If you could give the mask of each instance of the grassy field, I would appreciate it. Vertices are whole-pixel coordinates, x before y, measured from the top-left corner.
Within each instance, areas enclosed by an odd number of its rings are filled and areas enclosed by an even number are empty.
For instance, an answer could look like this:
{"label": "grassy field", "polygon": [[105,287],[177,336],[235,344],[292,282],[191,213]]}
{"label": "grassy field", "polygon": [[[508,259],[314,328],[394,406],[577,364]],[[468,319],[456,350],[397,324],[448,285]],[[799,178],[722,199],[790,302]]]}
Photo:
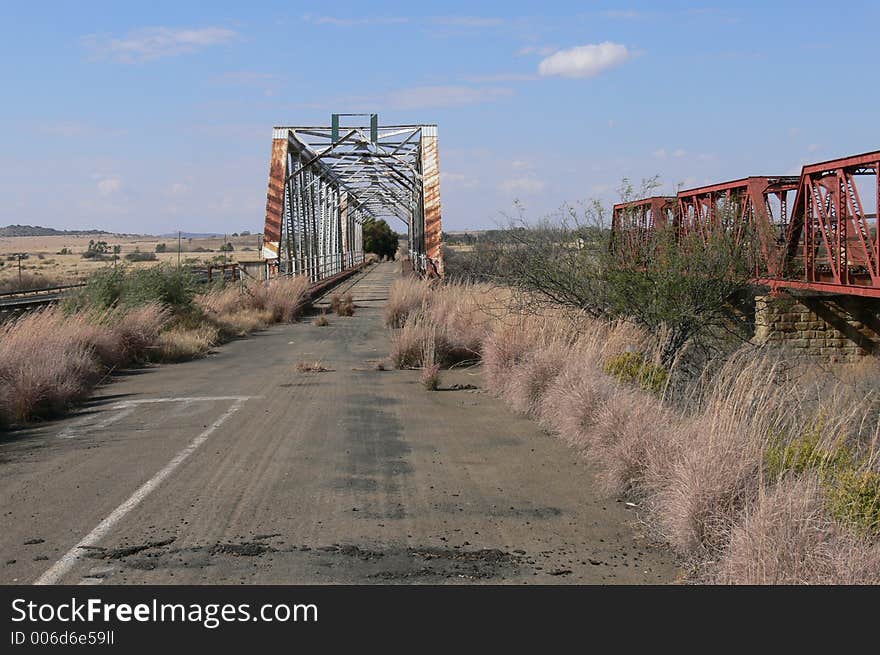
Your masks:
{"label": "grassy field", "polygon": [[[104,235],[11,237],[0,237],[0,286],[4,287],[18,279],[18,264],[13,254],[27,252],[28,258],[21,261],[22,274],[45,279],[47,283],[66,283],[82,280],[95,270],[114,265],[112,261],[82,258],[82,254],[87,250],[90,240],[105,240],[111,247],[118,244],[121,248],[120,261],[125,261],[125,255],[134,252],[155,253],[157,244],[166,243],[166,253],[156,253],[157,261],[177,262],[177,237],[160,237],[148,235],[131,235],[105,234]],[[221,262],[224,253],[219,250],[224,241],[223,237],[208,238],[183,238],[181,244],[181,261],[196,260],[200,263],[213,263],[219,257]],[[225,253],[228,261],[252,260],[259,258],[260,234],[227,238],[235,250]],[[141,262],[127,262],[130,266],[141,267],[155,265],[154,261]],[[66,248],[70,254],[57,254]]]}

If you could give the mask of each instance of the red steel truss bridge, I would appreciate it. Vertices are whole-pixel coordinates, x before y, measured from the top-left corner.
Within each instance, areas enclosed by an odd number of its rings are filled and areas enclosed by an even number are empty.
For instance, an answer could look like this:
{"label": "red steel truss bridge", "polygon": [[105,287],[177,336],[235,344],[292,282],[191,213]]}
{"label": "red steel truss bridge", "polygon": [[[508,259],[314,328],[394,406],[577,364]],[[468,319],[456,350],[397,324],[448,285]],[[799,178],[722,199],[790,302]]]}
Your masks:
{"label": "red steel truss bridge", "polygon": [[364,258],[363,227],[368,221],[385,219],[394,230],[398,220],[407,226],[410,260],[414,269],[423,275],[443,276],[437,125],[411,125],[379,126],[377,114],[333,114],[330,126],[282,126],[274,127],[262,254],[269,275],[307,275],[314,283],[362,264]]}
{"label": "red steel truss bridge", "polygon": [[877,223],[877,209],[880,199],[880,150],[867,153],[803,166],[800,176],[754,176],[682,191],[675,196],[657,196],[614,205],[612,224],[612,244],[622,252],[634,252],[650,239],[654,229],[672,227],[679,241],[685,236],[699,235],[705,238],[720,230],[739,236],[748,228],[757,235],[760,262],[754,283],[767,286],[773,290],[792,289],[876,298],[880,298],[880,234]]}

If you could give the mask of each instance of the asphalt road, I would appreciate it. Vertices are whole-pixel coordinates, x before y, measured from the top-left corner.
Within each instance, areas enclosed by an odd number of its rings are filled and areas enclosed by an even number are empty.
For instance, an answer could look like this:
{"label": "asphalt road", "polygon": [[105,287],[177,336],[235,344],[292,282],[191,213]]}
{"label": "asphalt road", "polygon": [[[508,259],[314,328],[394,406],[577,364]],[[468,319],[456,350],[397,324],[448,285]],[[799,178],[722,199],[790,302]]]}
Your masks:
{"label": "asphalt road", "polygon": [[[388,357],[389,337],[380,317],[396,268],[384,263],[350,281],[357,308],[354,317],[331,317],[328,327],[315,326],[309,319],[228,344],[201,361],[130,371],[103,387],[92,402],[68,418],[0,437],[0,583],[193,583],[667,583],[677,576],[672,558],[649,544],[637,527],[637,510],[595,492],[589,469],[570,450],[478,388],[449,389],[454,385],[480,387],[479,369],[444,373],[442,391],[427,392],[418,384],[418,371],[379,370],[376,364]],[[328,371],[298,372],[298,363],[319,361]]]}

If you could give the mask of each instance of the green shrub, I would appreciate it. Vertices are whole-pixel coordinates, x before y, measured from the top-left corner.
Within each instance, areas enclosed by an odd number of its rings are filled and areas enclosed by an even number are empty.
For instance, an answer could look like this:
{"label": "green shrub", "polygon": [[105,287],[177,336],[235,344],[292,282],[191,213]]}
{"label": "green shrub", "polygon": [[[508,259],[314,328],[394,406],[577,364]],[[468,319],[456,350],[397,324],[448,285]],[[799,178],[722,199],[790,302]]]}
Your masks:
{"label": "green shrub", "polygon": [[806,429],[803,434],[791,441],[772,434],[764,455],[767,474],[772,479],[776,479],[788,472],[801,474],[809,470],[817,471],[824,481],[836,472],[853,466],[853,459],[851,451],[840,443],[828,448],[821,444],[824,422],[821,415],[814,425]]}
{"label": "green shrub", "polygon": [[66,310],[71,311],[87,308],[105,309],[117,305],[123,292],[125,274],[123,269],[108,268],[91,274],[85,283],[85,287],[65,300],[64,306]]}
{"label": "green shrub", "polygon": [[848,469],[837,474],[832,483],[828,484],[826,492],[830,511],[835,518],[849,525],[861,534],[872,537],[880,536],[880,473],[869,470]]}
{"label": "green shrub", "polygon": [[815,425],[809,428],[799,437],[789,442],[775,437],[765,451],[766,470],[770,479],[777,479],[786,473],[802,474],[808,471],[815,471],[821,480],[829,512],[835,518],[861,534],[874,537],[880,536],[880,473],[868,469],[841,440],[829,447],[821,444],[824,420],[821,415]]}
{"label": "green shrub", "polygon": [[132,306],[145,304],[149,302],[158,302],[170,307],[176,312],[187,310],[192,307],[196,289],[196,284],[193,276],[189,271],[169,265],[160,265],[131,271],[126,274],[125,278],[124,292],[122,300],[123,304]]}
{"label": "green shrub", "polygon": [[649,361],[642,352],[625,352],[610,358],[604,366],[604,371],[621,382],[634,383],[648,391],[658,393],[662,391],[668,379],[668,373],[662,366]]}
{"label": "green shrub", "polygon": [[64,307],[69,310],[88,308],[104,309],[116,306],[135,307],[155,302],[168,307],[176,314],[186,313],[192,310],[196,287],[195,280],[189,271],[169,265],[160,265],[148,268],[131,270],[121,267],[116,269],[110,268],[92,274],[86,282],[86,286],[78,293],[68,298]]}

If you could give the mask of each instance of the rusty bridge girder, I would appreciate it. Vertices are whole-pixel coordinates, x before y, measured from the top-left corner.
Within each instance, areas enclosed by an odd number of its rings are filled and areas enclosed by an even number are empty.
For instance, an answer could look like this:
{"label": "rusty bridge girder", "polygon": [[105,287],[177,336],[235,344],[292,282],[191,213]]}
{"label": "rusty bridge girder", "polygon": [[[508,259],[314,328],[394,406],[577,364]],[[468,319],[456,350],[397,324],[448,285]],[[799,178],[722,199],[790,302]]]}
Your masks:
{"label": "rusty bridge girder", "polygon": [[282,126],[274,127],[262,255],[270,275],[305,275],[316,282],[358,265],[365,259],[363,225],[371,220],[396,219],[407,225],[410,260],[414,269],[421,274],[443,276],[442,233],[436,125],[379,126],[377,115],[372,114],[368,125],[342,124],[361,114],[335,114],[329,126]]}
{"label": "rusty bridge girder", "polygon": [[[877,208],[880,201],[880,150],[869,153],[803,166],[800,176],[757,176],[680,191],[675,197],[651,198],[615,204],[613,212],[612,243],[624,253],[647,241],[654,229],[673,224],[677,240],[695,234],[707,238],[719,229],[739,237],[749,225],[756,231],[760,255],[754,282],[776,290],[785,288],[880,298],[880,235],[877,228]],[[864,204],[865,195],[856,182],[861,177],[868,177],[869,206]]]}

